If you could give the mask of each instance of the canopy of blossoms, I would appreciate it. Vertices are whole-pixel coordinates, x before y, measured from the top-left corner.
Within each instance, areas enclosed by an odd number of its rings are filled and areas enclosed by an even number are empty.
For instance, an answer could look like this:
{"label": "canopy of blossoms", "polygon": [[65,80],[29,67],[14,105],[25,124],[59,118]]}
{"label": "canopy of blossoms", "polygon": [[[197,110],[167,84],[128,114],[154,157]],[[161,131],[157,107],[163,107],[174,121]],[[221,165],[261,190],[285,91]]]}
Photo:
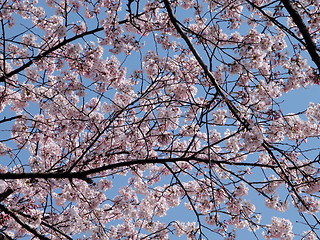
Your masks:
{"label": "canopy of blossoms", "polygon": [[[256,0],[96,0],[0,0],[0,207],[0,235],[6,239],[175,239],[181,236],[185,239],[239,239],[239,231],[247,231],[248,239],[320,239],[320,221],[317,216],[320,209],[320,170],[319,143],[320,101],[308,104],[304,110],[288,113],[284,107],[287,95],[301,88],[316,88],[320,83],[320,0]],[[299,219],[289,216],[293,211]]]}

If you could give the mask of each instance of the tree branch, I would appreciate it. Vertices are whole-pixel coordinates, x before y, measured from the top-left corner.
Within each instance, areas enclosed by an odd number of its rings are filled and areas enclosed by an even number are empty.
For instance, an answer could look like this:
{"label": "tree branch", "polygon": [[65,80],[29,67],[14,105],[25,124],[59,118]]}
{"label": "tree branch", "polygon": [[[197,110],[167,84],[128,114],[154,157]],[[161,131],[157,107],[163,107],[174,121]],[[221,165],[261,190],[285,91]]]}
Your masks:
{"label": "tree branch", "polygon": [[319,71],[320,71],[320,57],[317,51],[316,45],[315,44],[308,30],[307,26],[306,26],[298,12],[294,9],[288,0],[281,0],[281,1],[291,17],[294,22],[297,26],[305,41],[305,46],[311,57],[313,61],[316,65]]}
{"label": "tree branch", "polygon": [[[5,82],[5,79],[9,78],[20,72],[24,70],[33,64],[33,62],[37,61],[47,56],[54,51],[59,49],[67,44],[85,36],[94,34],[103,30],[105,29],[102,27],[98,27],[98,28],[91,30],[75,36],[68,39],[63,40],[63,41],[51,48],[41,53],[20,67],[6,74],[5,74],[1,77],[0,78],[0,82]],[[127,20],[123,20],[118,22],[120,23],[118,24],[123,24],[129,21]]]}
{"label": "tree branch", "polygon": [[185,158],[179,158],[157,159],[142,159],[123,162],[107,165],[101,167],[83,171],[77,172],[55,172],[47,173],[49,172],[39,173],[4,173],[0,174],[0,179],[4,180],[5,179],[29,179],[29,178],[33,179],[37,178],[50,179],[58,179],[65,178],[76,179],[80,179],[89,182],[89,183],[93,181],[87,176],[98,173],[106,170],[110,170],[115,169],[121,167],[127,167],[138,164],[144,165],[147,164],[163,164],[171,162],[175,162],[184,161],[184,162],[195,161],[204,163],[209,164],[219,164],[217,165],[223,164],[237,166],[242,166],[261,167],[270,168],[272,169],[277,167],[277,166],[255,163],[234,162],[224,161],[218,161],[196,158],[198,157],[189,157]]}
{"label": "tree branch", "polygon": [[39,238],[41,240],[50,240],[50,239],[42,235],[35,229],[34,229],[25,223],[24,223],[12,212],[4,206],[5,205],[0,204],[0,210],[9,215],[22,227],[31,233],[35,236]]}

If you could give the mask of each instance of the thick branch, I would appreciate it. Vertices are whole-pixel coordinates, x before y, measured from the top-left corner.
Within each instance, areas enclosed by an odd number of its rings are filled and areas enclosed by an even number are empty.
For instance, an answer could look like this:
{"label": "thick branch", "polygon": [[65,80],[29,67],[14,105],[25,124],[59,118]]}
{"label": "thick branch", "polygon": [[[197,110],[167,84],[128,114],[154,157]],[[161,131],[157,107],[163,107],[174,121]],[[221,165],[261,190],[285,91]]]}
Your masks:
{"label": "thick branch", "polygon": [[0,204],[0,210],[9,215],[23,228],[25,229],[41,240],[50,240],[50,239],[42,235],[35,229],[31,228],[28,224],[24,223],[12,212],[4,206],[5,205]]}
{"label": "thick branch", "polygon": [[320,71],[320,57],[317,51],[316,45],[315,44],[309,32],[307,27],[304,23],[301,17],[298,12],[294,9],[288,0],[281,0],[281,1],[291,17],[293,21],[297,26],[305,41],[305,46],[311,57],[313,61],[317,66],[319,71]]}
{"label": "thick branch", "polygon": [[7,188],[5,191],[0,194],[0,202],[2,202],[4,200],[14,192],[11,188]]}
{"label": "thick branch", "polygon": [[20,118],[23,116],[21,115],[16,115],[18,116],[14,116],[9,118],[4,117],[1,121],[0,119],[0,124],[6,122],[11,121],[15,119]]}
{"label": "thick branch", "polygon": [[187,158],[179,158],[157,159],[149,159],[135,160],[123,162],[107,165],[101,167],[79,172],[57,172],[47,173],[49,172],[41,173],[8,173],[0,174],[0,179],[4,180],[5,179],[29,179],[29,178],[33,179],[37,178],[50,179],[50,178],[55,179],[67,178],[72,179],[79,179],[91,182],[91,179],[88,178],[89,175],[95,174],[103,171],[108,170],[116,169],[120,167],[127,167],[132,166],[138,164],[163,164],[171,162],[175,162],[184,161],[184,162],[195,161],[204,163],[209,164],[216,164],[220,165],[223,164],[237,166],[265,167],[266,168],[276,168],[276,166],[264,164],[254,163],[237,162],[221,161],[217,161],[197,158],[195,157],[189,157]]}

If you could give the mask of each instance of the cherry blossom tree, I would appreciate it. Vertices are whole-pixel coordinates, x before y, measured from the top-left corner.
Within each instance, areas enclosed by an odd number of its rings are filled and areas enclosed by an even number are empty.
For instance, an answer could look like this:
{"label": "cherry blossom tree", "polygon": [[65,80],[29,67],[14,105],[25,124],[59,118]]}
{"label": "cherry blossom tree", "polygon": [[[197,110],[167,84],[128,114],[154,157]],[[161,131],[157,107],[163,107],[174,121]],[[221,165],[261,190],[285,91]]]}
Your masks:
{"label": "cherry blossom tree", "polygon": [[[320,103],[310,103],[303,111],[287,112],[285,106],[288,94],[303,88],[316,88],[320,83],[320,0],[256,0],[97,0],[0,0],[0,7],[0,74],[1,133],[0,144],[0,236],[5,239],[173,239],[181,236],[185,239],[239,239],[239,231],[247,231],[251,239],[320,239],[320,221],[317,215],[320,209],[320,168],[319,141]],[[300,219],[291,217],[281,212],[295,213]],[[266,209],[275,214],[270,217]]]}

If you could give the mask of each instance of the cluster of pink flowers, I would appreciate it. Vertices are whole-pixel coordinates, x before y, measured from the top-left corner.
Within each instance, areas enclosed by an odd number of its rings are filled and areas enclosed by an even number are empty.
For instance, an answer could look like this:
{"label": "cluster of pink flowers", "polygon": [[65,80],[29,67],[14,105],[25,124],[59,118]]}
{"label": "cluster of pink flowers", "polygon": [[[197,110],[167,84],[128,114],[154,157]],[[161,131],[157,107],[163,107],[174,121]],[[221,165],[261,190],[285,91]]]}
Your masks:
{"label": "cluster of pink flowers", "polygon": [[285,219],[277,218],[278,217],[273,217],[272,219],[272,223],[266,227],[268,228],[267,232],[263,232],[263,235],[265,239],[270,239],[277,238],[283,240],[289,240],[294,238],[294,235],[292,231],[292,224],[289,220]]}

